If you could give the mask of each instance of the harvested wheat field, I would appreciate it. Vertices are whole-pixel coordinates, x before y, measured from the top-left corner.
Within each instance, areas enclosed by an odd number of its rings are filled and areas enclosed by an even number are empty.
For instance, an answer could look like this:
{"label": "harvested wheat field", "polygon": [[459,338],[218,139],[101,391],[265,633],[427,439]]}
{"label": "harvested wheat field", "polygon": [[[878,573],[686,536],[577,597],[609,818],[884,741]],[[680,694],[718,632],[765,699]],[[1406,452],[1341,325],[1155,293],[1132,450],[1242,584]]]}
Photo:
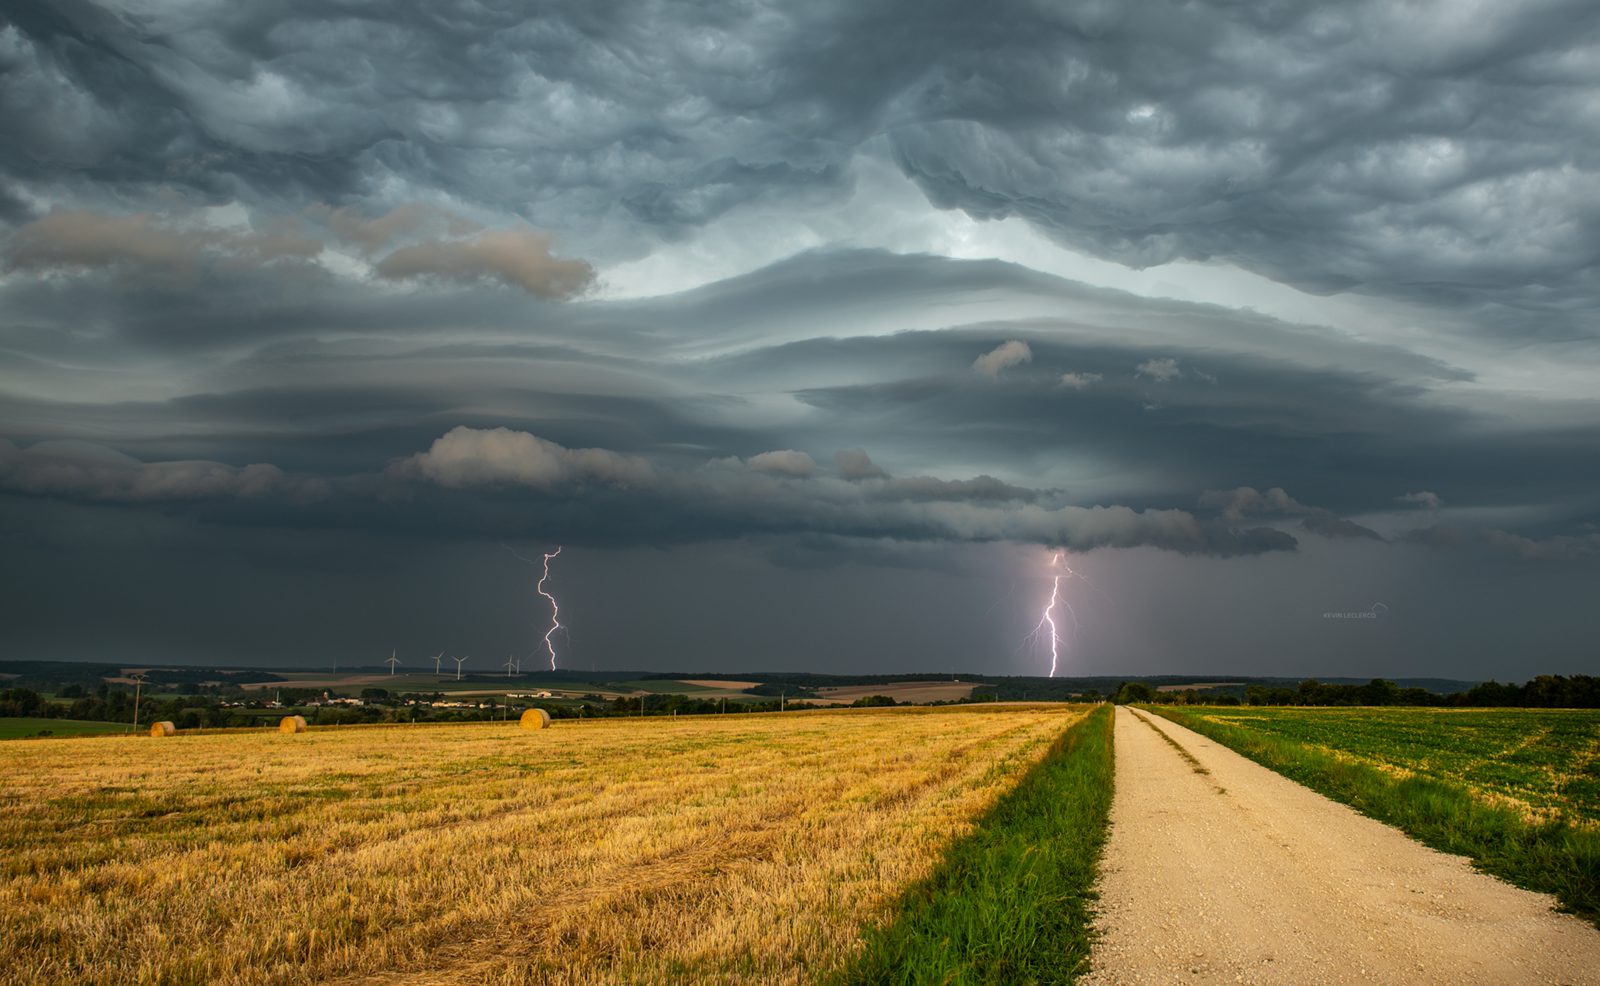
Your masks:
{"label": "harvested wheat field", "polygon": [[927,874],[943,850],[1082,713],[1057,706],[853,711],[671,719],[564,721],[539,731],[510,724],[394,727],[286,733],[32,741],[0,745],[0,837],[5,863],[0,931],[4,983],[799,983],[838,965],[856,945],[861,923],[881,920],[900,887]]}

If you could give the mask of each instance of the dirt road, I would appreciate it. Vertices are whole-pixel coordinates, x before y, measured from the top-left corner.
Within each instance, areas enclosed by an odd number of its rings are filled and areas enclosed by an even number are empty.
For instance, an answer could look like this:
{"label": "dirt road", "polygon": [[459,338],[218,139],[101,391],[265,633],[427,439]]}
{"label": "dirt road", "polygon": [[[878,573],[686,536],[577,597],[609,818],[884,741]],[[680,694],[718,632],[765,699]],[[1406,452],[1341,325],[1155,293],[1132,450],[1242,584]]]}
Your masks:
{"label": "dirt road", "polygon": [[[1165,720],[1119,707],[1115,729],[1116,792],[1101,890],[1100,933],[1087,984],[1252,983],[1273,986],[1360,983],[1427,984],[1600,984],[1600,931],[1571,915],[1552,913],[1552,898],[1518,889],[1472,870],[1464,858],[1440,854],[1241,757],[1213,741]],[[1162,735],[1177,743],[1199,763],[1192,763]]]}

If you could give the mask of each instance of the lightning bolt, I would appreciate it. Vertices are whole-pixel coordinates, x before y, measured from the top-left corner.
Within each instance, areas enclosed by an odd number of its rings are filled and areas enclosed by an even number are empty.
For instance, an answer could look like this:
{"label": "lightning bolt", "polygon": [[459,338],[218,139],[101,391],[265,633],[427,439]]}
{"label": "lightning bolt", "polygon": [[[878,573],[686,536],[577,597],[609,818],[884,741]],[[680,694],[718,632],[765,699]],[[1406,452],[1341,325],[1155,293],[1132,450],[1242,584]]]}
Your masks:
{"label": "lightning bolt", "polygon": [[[1074,627],[1078,626],[1076,615],[1070,603],[1061,597],[1060,584],[1063,578],[1082,577],[1068,566],[1064,572],[1057,572],[1053,577],[1052,593],[1030,638],[1037,639],[1045,633],[1047,626],[1051,655],[1050,678],[1054,677],[1058,669],[1060,648],[1063,642],[1054,612],[1058,605],[1064,606]],[[1050,561],[1051,566],[1060,566],[1063,552],[1056,552]]]}
{"label": "lightning bolt", "polygon": [[[550,656],[550,670],[556,670],[556,653],[550,638],[558,630],[566,629],[559,621],[559,609],[556,599],[544,589],[544,583],[549,577],[549,561],[560,554],[563,546],[558,546],[555,552],[543,554],[543,573],[536,587],[537,592],[549,600],[552,607],[551,626],[543,638]],[[500,545],[510,552],[516,558],[529,564],[536,564],[531,559],[523,557],[508,545]]]}
{"label": "lightning bolt", "polygon": [[549,576],[549,563],[552,558],[558,556],[562,549],[559,545],[554,553],[543,554],[543,574],[536,587],[538,592],[550,601],[552,608],[552,626],[543,637],[550,655],[550,670],[556,670],[556,654],[550,638],[555,631],[563,628],[559,621],[559,609],[556,599],[549,593],[544,590],[544,584]]}
{"label": "lightning bolt", "polygon": [[[1053,613],[1059,599],[1059,587],[1061,576],[1058,572],[1054,577],[1051,597],[1043,612],[1040,622],[1034,630],[1037,635],[1048,623],[1051,654],[1051,667],[1049,677],[1054,678],[1058,666],[1060,637]],[[1051,559],[1052,566],[1059,564],[1061,556],[1059,552]]]}

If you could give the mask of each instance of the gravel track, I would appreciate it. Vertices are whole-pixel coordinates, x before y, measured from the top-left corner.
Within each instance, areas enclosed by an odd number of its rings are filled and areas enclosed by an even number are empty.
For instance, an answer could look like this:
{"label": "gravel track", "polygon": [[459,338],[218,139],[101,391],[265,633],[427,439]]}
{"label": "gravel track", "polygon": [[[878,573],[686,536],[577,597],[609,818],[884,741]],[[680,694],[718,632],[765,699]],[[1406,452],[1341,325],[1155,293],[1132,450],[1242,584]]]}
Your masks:
{"label": "gravel track", "polygon": [[1094,986],[1177,983],[1252,983],[1272,986],[1361,983],[1448,984],[1600,984],[1600,931],[1574,916],[1552,912],[1553,898],[1511,886],[1473,870],[1466,859],[1430,850],[1391,827],[1359,815],[1179,725],[1121,707],[1115,725],[1116,784],[1091,973],[1080,982]]}

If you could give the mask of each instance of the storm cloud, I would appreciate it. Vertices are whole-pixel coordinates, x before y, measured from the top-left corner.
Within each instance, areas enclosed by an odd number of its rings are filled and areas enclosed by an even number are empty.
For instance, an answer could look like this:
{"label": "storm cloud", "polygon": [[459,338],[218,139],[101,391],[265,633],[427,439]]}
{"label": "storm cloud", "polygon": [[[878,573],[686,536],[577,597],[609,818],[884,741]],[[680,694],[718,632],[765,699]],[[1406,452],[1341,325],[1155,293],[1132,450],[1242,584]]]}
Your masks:
{"label": "storm cloud", "polygon": [[[39,573],[40,614],[73,609],[93,530],[184,581],[212,538],[266,572],[389,568],[409,550],[461,559],[508,539],[573,546],[660,574],[677,560],[712,581],[768,565],[788,597],[821,598],[854,567],[889,573],[897,613],[951,611],[928,578],[1000,595],[1042,548],[1087,553],[1154,613],[1187,613],[1201,583],[1225,602],[1301,585],[1308,614],[1357,605],[1332,595],[1408,571],[1416,611],[1451,612],[1444,597],[1555,600],[1594,582],[1600,481],[1596,101],[1600,10],[1566,0],[1158,5],[1092,3],[664,5],[621,0],[433,12],[389,3],[323,10],[285,3],[135,7],[86,1],[10,8],[0,20],[0,499]],[[1204,659],[1295,652],[1327,627],[1304,625],[1198,641],[1134,618],[1098,643],[1107,669],[1198,646]],[[1540,618],[1550,654],[1578,654],[1575,623]],[[1012,628],[986,625],[989,643],[946,629],[974,653],[1009,654]],[[1385,652],[1397,659],[1430,649],[1421,632]],[[1489,663],[1489,633],[1458,640]],[[45,616],[26,638],[49,650]]]}

